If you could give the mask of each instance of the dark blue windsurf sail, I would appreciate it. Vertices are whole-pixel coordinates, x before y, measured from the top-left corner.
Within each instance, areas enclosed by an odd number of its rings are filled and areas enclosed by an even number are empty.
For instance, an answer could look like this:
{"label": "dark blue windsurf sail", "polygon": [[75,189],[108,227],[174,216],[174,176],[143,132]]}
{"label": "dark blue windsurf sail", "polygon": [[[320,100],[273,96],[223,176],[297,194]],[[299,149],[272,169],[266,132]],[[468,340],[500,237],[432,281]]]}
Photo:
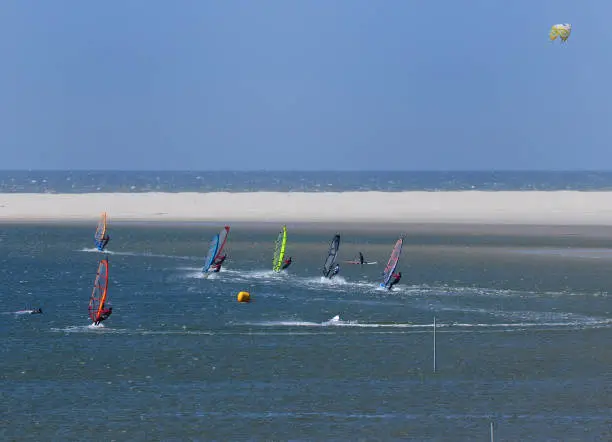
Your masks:
{"label": "dark blue windsurf sail", "polygon": [[340,242],[340,235],[336,234],[332,240],[329,248],[328,255],[324,264],[323,271],[323,275],[328,278],[333,268],[339,248]]}

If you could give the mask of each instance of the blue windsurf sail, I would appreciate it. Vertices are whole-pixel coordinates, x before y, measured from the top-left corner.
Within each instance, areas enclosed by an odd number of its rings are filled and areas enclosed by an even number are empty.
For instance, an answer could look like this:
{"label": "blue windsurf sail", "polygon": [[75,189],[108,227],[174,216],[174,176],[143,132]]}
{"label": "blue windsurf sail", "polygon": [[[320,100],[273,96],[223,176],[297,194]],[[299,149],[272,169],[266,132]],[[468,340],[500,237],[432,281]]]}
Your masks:
{"label": "blue windsurf sail", "polygon": [[94,237],[95,246],[99,251],[103,251],[106,246],[108,242],[107,231],[107,216],[106,212],[102,213],[99,221],[97,227]]}
{"label": "blue windsurf sail", "polygon": [[207,255],[205,259],[204,265],[201,272],[207,273],[210,268],[216,258],[220,243],[219,234],[216,234],[212,239],[210,243]]}

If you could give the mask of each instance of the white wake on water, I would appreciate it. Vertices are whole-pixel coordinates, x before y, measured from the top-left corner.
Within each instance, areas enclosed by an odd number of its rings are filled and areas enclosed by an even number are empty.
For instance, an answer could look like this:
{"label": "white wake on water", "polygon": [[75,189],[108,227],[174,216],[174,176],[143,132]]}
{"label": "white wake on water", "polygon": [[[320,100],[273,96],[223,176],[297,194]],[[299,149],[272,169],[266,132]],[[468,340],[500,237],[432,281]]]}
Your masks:
{"label": "white wake on water", "polygon": [[[490,329],[500,331],[516,331],[529,328],[559,328],[568,329],[581,328],[604,327],[612,325],[612,319],[603,319],[586,322],[528,322],[506,323],[480,323],[436,322],[436,328],[449,329]],[[239,325],[270,327],[341,327],[368,328],[393,328],[391,329],[404,328],[433,330],[434,323],[424,323],[418,324],[409,322],[393,323],[374,323],[360,322],[355,320],[351,321],[342,320],[338,314],[332,318],[326,321],[318,322],[294,320],[286,320],[255,322],[247,322]]]}
{"label": "white wake on water", "polygon": [[89,252],[104,253],[108,253],[110,254],[115,253],[109,250],[108,249],[103,252],[101,252],[95,247],[91,247],[93,248],[83,248],[77,251],[84,252]]}
{"label": "white wake on water", "polygon": [[87,325],[77,325],[69,326],[62,328],[51,328],[51,331],[56,332],[74,333],[85,332],[89,332],[93,330],[101,330],[107,328],[103,324],[95,325],[92,323]]}
{"label": "white wake on water", "polygon": [[335,286],[341,285],[345,285],[349,284],[344,277],[340,276],[336,276],[330,279],[323,276],[319,277],[317,281],[321,284]]}
{"label": "white wake on water", "polygon": [[273,327],[283,326],[287,327],[347,327],[370,328],[393,327],[393,328],[424,327],[431,327],[431,325],[423,325],[408,323],[361,323],[357,321],[346,321],[341,319],[339,314],[323,322],[318,322],[294,320],[264,321],[262,322],[250,322],[242,323],[241,325]]}
{"label": "white wake on water", "polygon": [[232,282],[238,282],[253,281],[275,283],[282,283],[286,281],[295,281],[296,278],[285,272],[275,272],[271,270],[236,270],[223,266],[219,272],[210,272],[206,275],[201,270],[201,268],[189,267],[179,267],[177,270],[189,272],[183,276],[190,279],[226,279]]}
{"label": "white wake on water", "polygon": [[92,248],[83,248],[76,251],[83,252],[94,253],[122,256],[148,257],[161,258],[173,259],[186,260],[200,260],[201,257],[188,256],[174,255],[158,254],[147,252],[140,252],[118,251],[114,251],[107,249],[100,251],[94,247]]}

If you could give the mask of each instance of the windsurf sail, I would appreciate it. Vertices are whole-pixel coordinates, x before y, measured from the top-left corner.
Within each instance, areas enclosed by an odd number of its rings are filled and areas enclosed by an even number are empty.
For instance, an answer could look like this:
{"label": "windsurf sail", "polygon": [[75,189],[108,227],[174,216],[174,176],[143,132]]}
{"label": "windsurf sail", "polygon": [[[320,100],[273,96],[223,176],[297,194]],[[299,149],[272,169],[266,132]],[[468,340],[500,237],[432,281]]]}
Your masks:
{"label": "windsurf sail", "polygon": [[325,277],[329,277],[334,265],[339,248],[340,242],[340,235],[336,234],[332,240],[329,248],[328,255],[324,264],[323,270],[323,274]]}
{"label": "windsurf sail", "polygon": [[230,228],[229,226],[225,226],[223,230],[220,232],[219,237],[219,246],[215,256],[213,262],[220,256],[221,256],[223,250],[226,244]]}
{"label": "windsurf sail", "polygon": [[219,234],[215,234],[210,243],[207,255],[205,259],[204,265],[201,272],[207,273],[217,256],[219,248],[220,242],[220,238]]}
{"label": "windsurf sail", "polygon": [[104,247],[104,242],[103,240],[106,235],[107,229],[107,216],[106,212],[102,213],[99,221],[97,227],[94,237],[96,247],[101,251]]}
{"label": "windsurf sail", "polygon": [[400,258],[403,245],[404,236],[402,235],[396,242],[389,259],[386,267],[383,274],[383,281],[381,284],[382,287],[386,287],[390,280],[398,264]]}
{"label": "windsurf sail", "polygon": [[281,231],[280,231],[275,243],[275,249],[273,259],[273,270],[278,273],[281,270],[285,253],[287,238],[287,230],[286,226],[283,226]]}
{"label": "windsurf sail", "polygon": [[92,293],[89,304],[89,315],[93,322],[98,322],[103,309],[104,309],[108,291],[108,257],[100,261],[97,272]]}

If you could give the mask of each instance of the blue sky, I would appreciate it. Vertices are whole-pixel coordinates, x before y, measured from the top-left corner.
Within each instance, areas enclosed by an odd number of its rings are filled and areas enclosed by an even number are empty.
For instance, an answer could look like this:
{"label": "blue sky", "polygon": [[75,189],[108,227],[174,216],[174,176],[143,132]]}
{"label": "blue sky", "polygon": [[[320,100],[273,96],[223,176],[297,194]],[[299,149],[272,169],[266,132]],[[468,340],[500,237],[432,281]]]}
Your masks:
{"label": "blue sky", "polygon": [[[603,169],[612,170],[612,91],[612,39],[609,25],[612,1],[538,0],[383,0],[278,0],[108,1],[0,1],[0,169],[310,170]],[[566,45],[548,41],[548,30],[553,23],[573,23],[573,34]]]}

